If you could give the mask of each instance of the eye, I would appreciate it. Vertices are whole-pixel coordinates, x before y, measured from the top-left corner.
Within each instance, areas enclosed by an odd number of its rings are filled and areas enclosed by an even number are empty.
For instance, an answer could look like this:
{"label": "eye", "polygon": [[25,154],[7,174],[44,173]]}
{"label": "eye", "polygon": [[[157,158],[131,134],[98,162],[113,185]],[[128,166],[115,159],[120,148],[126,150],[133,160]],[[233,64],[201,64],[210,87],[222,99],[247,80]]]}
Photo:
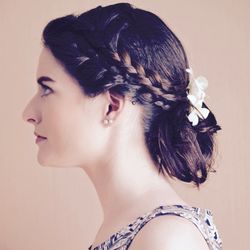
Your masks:
{"label": "eye", "polygon": [[52,92],[52,89],[47,86],[43,84],[41,86],[44,92],[42,93],[46,93],[47,89],[49,92],[49,93],[41,95],[41,97],[49,95],[50,92]]}

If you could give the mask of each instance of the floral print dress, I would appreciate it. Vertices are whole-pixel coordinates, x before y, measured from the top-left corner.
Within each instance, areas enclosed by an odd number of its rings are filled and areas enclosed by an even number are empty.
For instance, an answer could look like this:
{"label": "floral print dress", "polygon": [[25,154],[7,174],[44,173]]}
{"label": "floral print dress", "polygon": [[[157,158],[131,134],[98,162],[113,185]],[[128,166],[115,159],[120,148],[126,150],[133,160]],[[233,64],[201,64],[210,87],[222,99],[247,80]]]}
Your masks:
{"label": "floral print dress", "polygon": [[130,224],[126,226],[111,236],[104,242],[94,248],[93,249],[93,244],[89,246],[88,250],[127,250],[132,242],[137,233],[142,229],[144,225],[154,218],[158,216],[169,215],[174,215],[183,217],[191,221],[199,230],[205,239],[210,250],[218,250],[222,249],[222,241],[218,233],[218,231],[213,221],[213,216],[211,210],[205,208],[201,208],[184,205],[162,205],[149,212],[142,215],[138,217]]}

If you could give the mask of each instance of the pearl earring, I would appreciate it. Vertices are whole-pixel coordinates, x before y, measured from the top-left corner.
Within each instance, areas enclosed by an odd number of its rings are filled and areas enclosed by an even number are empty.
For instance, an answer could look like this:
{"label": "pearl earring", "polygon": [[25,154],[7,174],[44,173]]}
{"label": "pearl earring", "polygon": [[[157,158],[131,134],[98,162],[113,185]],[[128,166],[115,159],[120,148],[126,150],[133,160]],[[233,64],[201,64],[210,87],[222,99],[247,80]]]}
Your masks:
{"label": "pearl earring", "polygon": [[105,125],[110,124],[114,121],[111,119],[109,119],[105,118],[103,122],[104,122]]}

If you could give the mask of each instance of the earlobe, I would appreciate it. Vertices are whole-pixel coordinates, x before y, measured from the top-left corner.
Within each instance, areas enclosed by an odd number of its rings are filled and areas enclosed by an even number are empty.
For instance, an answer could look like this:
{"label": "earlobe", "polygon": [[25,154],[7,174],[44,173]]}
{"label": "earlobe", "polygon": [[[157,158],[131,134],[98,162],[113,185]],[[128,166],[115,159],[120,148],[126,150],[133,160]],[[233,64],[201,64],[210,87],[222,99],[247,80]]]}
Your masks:
{"label": "earlobe", "polygon": [[113,123],[113,121],[114,120],[105,118],[103,121],[105,125],[109,125]]}
{"label": "earlobe", "polygon": [[107,102],[105,100],[105,112],[103,122],[105,126],[108,126],[112,124],[115,120],[118,114],[122,108],[124,104],[124,97],[121,96],[115,93],[110,92],[112,91],[108,91],[104,93],[104,97],[106,98]]}
{"label": "earlobe", "polygon": [[114,122],[121,111],[124,105],[125,98],[122,96],[116,93],[110,92],[112,91],[108,91],[104,93],[104,95],[107,101],[106,104],[104,117],[103,122],[105,126],[109,126]]}

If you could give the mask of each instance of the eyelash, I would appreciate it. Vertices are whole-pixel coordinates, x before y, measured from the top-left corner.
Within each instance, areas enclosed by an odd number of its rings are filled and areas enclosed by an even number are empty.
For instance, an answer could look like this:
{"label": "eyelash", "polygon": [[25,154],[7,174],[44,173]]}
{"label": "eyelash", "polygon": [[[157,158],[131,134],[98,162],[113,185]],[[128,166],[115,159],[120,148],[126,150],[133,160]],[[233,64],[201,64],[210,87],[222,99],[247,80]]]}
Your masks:
{"label": "eyelash", "polygon": [[[42,84],[41,86],[44,91],[48,89],[49,90],[52,92],[52,89],[47,86]],[[43,94],[41,97],[49,95],[50,94]]]}

